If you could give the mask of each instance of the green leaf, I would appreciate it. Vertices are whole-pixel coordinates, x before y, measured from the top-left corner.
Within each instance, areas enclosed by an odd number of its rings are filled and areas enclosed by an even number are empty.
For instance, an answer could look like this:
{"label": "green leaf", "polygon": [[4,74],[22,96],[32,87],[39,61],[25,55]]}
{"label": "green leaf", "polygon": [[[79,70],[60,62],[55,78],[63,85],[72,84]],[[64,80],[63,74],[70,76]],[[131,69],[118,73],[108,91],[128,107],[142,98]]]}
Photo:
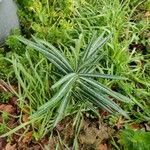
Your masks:
{"label": "green leaf", "polygon": [[[85,82],[80,82],[80,85],[87,91],[85,92],[89,92],[90,95],[94,97],[94,98],[99,100],[101,103],[102,104],[106,107],[110,107],[110,110],[112,108],[113,109],[121,114],[127,118],[129,118],[125,111],[124,111],[114,102],[109,98],[106,97],[106,96],[99,92],[97,92],[91,88],[89,88],[88,84],[83,83]],[[101,105],[100,106],[101,108]]]}
{"label": "green leaf", "polygon": [[82,88],[78,87],[77,90],[84,95],[85,99],[92,103],[93,104],[97,107],[104,109],[109,112],[112,113],[113,113],[112,109],[106,105],[105,105],[100,101],[96,98],[91,95],[88,91]]}
{"label": "green leaf", "polygon": [[63,62],[70,72],[74,71],[73,70],[73,69],[65,57],[65,55],[64,57],[62,53],[60,53],[60,51],[58,49],[51,44],[43,40],[39,39],[38,39],[34,37],[34,41],[35,39],[36,41],[39,45],[43,44],[48,47],[50,52],[54,54],[56,57],[57,55],[57,59],[58,58]]}
{"label": "green leaf", "polygon": [[64,112],[66,108],[68,103],[69,103],[69,97],[70,99],[69,95],[70,97],[70,91],[68,91],[68,93],[63,97],[65,98],[63,98],[58,110],[58,114],[53,125],[54,128],[61,120],[64,114]]}
{"label": "green leaf", "polygon": [[84,61],[80,66],[78,70],[78,72],[83,73],[88,73],[93,72],[93,68],[95,70],[94,68],[97,66],[95,65],[99,63],[99,62],[104,56],[106,52],[104,51],[102,52],[98,55],[92,57]]}
{"label": "green leaf", "polygon": [[39,108],[32,116],[31,114],[31,118],[39,117],[40,115],[44,115],[44,112],[48,111],[46,110],[49,109],[55,106],[66,94],[67,93],[71,90],[72,86],[76,79],[76,75],[75,77],[70,79],[68,82],[64,83],[64,84],[60,89],[48,102],[44,104],[40,107]]}
{"label": "green leaf", "polygon": [[91,41],[88,46],[84,54],[83,58],[83,62],[88,59],[92,56],[92,57],[96,55],[99,49],[102,48],[109,39],[110,37],[110,35],[104,38],[103,37],[105,33],[104,31],[95,41],[96,42],[93,42],[95,38],[96,34],[94,34],[94,35],[91,40]]}
{"label": "green leaf", "polygon": [[111,96],[117,99],[118,100],[122,101],[127,103],[132,102],[129,98],[119,93],[115,92],[110,89],[106,87],[100,83],[91,79],[86,78],[84,77],[80,77],[81,79],[87,82],[91,85],[92,88],[92,85],[94,89],[95,88],[100,91],[104,91],[102,92],[106,93]]}
{"label": "green leaf", "polygon": [[68,70],[69,71],[67,67],[63,62],[63,61],[60,60],[57,56],[52,53],[49,52],[48,49],[44,49],[40,47],[40,46],[33,42],[26,39],[22,37],[17,37],[17,39],[21,41],[23,43],[36,50],[44,54],[51,63],[52,63],[60,70],[64,73],[67,74]]}
{"label": "green leaf", "polygon": [[54,89],[60,86],[64,83],[71,78],[75,77],[77,75],[75,73],[71,73],[66,75],[53,85],[52,86],[51,88]]}
{"label": "green leaf", "polygon": [[84,74],[80,74],[81,77],[88,77],[95,78],[93,77],[100,78],[110,79],[123,80],[127,80],[127,78],[118,76],[110,75],[106,74],[92,73],[94,74],[90,73],[86,73]]}
{"label": "green leaf", "polygon": [[96,38],[96,32],[95,32],[92,37],[89,44],[88,44],[86,49],[83,55],[82,61],[84,62],[87,58],[88,54],[89,54],[90,50],[95,38]]}
{"label": "green leaf", "polygon": [[87,57],[88,58],[96,54],[97,54],[98,50],[103,47],[110,38],[111,35],[108,36],[102,39],[104,33],[100,36],[99,36],[92,46],[89,53]]}

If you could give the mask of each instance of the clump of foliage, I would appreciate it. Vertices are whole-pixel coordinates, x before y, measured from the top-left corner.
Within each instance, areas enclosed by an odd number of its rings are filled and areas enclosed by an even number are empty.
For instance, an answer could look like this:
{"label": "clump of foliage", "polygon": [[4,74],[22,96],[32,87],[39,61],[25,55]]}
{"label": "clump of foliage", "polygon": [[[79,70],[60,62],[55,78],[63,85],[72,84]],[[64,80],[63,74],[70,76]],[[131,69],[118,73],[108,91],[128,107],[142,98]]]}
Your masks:
{"label": "clump of foliage", "polygon": [[3,134],[7,132],[8,131],[7,124],[7,123],[9,119],[8,113],[6,112],[0,112],[2,117],[2,122],[0,124],[0,134]]}
{"label": "clump of foliage", "polygon": [[4,48],[0,48],[0,77],[2,78],[6,78],[6,76],[10,71],[11,69],[9,67],[9,63],[4,60],[4,57],[6,57],[6,52],[4,52]]}
{"label": "clump of foliage", "polygon": [[44,54],[44,56],[57,68],[54,70],[54,74],[59,75],[61,79],[52,86],[52,89],[56,89],[56,94],[46,103],[38,108],[37,112],[32,116],[33,118],[41,115],[49,109],[53,108],[60,103],[57,120],[55,125],[57,124],[61,117],[67,105],[71,99],[71,96],[74,95],[76,99],[81,100],[79,99],[87,100],[91,102],[97,106],[105,109],[110,112],[117,111],[121,114],[127,117],[127,115],[117,104],[112,101],[110,97],[114,98],[121,101],[130,102],[128,98],[116,92],[115,92],[96,81],[91,78],[96,78],[119,79],[125,79],[120,77],[115,76],[96,73],[96,64],[101,60],[103,55],[99,54],[103,52],[99,50],[106,42],[109,38],[107,37],[103,38],[103,34],[95,40],[94,36],[91,41],[87,47],[83,52],[81,51],[82,41],[81,36],[77,43],[75,48],[71,47],[70,52],[70,61],[62,54],[61,54],[59,50],[49,43],[45,41],[38,39],[34,38],[35,42],[33,42],[23,38],[17,38],[22,42],[27,45]]}
{"label": "clump of foliage", "polygon": [[1,103],[5,103],[9,101],[9,99],[14,95],[12,93],[8,92],[0,92],[0,101]]}
{"label": "clump of foliage", "polygon": [[18,13],[20,17],[22,29],[23,33],[30,37],[31,33],[43,39],[44,38],[49,40],[53,43],[62,42],[67,42],[70,34],[74,31],[74,28],[75,24],[74,24],[72,19],[75,14],[75,12],[77,5],[77,1],[71,0],[59,0],[55,1],[43,0],[42,1],[38,0],[33,0],[27,1],[29,0],[24,0],[22,1],[18,0],[19,8],[20,8]]}
{"label": "clump of foliage", "polygon": [[149,140],[150,138],[150,134],[149,132],[141,131],[143,130],[135,131],[131,129],[126,129],[122,131],[120,137],[120,143],[125,150],[131,150],[129,149],[136,150],[149,150],[150,148],[150,144]]}
{"label": "clump of foliage", "polygon": [[[88,79],[100,84],[106,88],[110,87],[113,91],[121,93],[124,95],[128,95],[135,103],[123,103],[124,105],[107,93],[100,91],[105,98],[110,100],[117,110],[122,111],[112,100],[120,104],[122,109],[131,113],[129,113],[131,121],[146,121],[150,119],[150,109],[149,105],[150,89],[150,75],[149,34],[150,24],[149,17],[146,17],[145,15],[150,5],[149,1],[129,0],[119,1],[121,0],[108,0],[104,1],[92,0],[29,0],[16,0],[18,4],[21,27],[21,31],[26,38],[31,38],[32,35],[48,41],[48,43],[35,38],[35,41],[25,48],[23,44],[13,37],[10,37],[7,42],[10,52],[3,52],[0,55],[0,78],[4,79],[9,78],[8,82],[14,80],[18,82],[18,92],[13,91],[18,98],[18,103],[21,113],[19,121],[21,125],[18,129],[32,123],[33,136],[37,139],[40,139],[53,128],[56,123],[66,116],[72,116],[76,122],[72,124],[76,125],[82,121],[80,119],[83,113],[92,108],[95,113],[97,112],[91,103],[92,102],[98,100],[95,95],[89,94],[89,90],[80,97],[78,86],[83,91],[83,85],[79,85],[77,81],[70,85],[71,91],[69,96],[69,102],[63,98],[68,95],[64,91],[63,96],[52,108],[48,107],[47,111],[42,109],[44,105],[50,104],[56,92],[61,90],[62,86],[59,86],[53,89],[49,88],[55,83],[63,80],[63,86],[75,76],[77,67],[75,58],[82,58],[83,54],[86,49],[85,44],[89,42],[89,38],[95,30],[100,34],[103,30],[112,32],[113,34],[109,42],[99,53],[102,58],[98,63],[94,64],[96,71],[92,70],[94,76],[90,77],[87,71],[88,77],[79,77]],[[60,67],[64,67],[67,74],[47,61],[44,57],[46,55],[53,52],[52,48],[60,52],[65,58],[69,64],[73,69],[73,72],[69,72],[64,63]],[[22,114],[24,107],[28,107],[28,115],[31,116],[37,115],[39,119],[36,121],[33,120],[24,124],[22,122]],[[119,75],[128,77],[128,80],[115,80],[101,79],[102,75],[108,78],[111,75]],[[76,40],[82,32],[84,34],[83,47],[82,45],[79,51],[78,45],[83,40]],[[87,86],[88,82],[82,80],[84,83],[84,90],[95,88],[92,86]],[[30,46],[35,49],[35,44],[39,49],[37,51],[33,51]],[[63,112],[64,104],[67,107],[62,115],[58,111]],[[12,134],[18,130],[16,129],[10,131]],[[56,48],[52,46],[48,46],[51,42]],[[88,96],[92,97],[88,101],[86,100]],[[87,65],[81,69],[91,67]],[[41,54],[37,52],[42,50],[44,49]],[[95,74],[100,75],[101,72],[101,76],[95,76]],[[73,46],[76,41],[75,48]],[[108,110],[108,106],[104,108]],[[74,117],[76,113],[78,117]],[[103,73],[110,74],[109,76]],[[68,74],[73,75],[68,77]],[[78,135],[76,134],[76,140]]]}
{"label": "clump of foliage", "polygon": [[[23,98],[23,96],[25,100],[26,96],[30,101],[30,121],[11,131],[4,135],[5,136],[16,131],[27,124],[34,123],[34,126],[37,126],[41,119],[43,123],[43,127],[39,134],[42,136],[46,134],[50,130],[51,130],[66,116],[76,113],[74,109],[74,105],[79,106],[83,104],[90,109],[96,113],[95,107],[104,109],[112,113],[116,111],[127,118],[128,118],[127,113],[120,108],[118,104],[112,100],[116,100],[126,102],[131,102],[130,99],[117,92],[113,91],[109,88],[93,79],[97,78],[114,79],[118,79],[122,80],[127,79],[122,77],[98,73],[96,70],[99,63],[105,54],[105,51],[100,50],[108,40],[111,35],[104,37],[105,33],[97,38],[95,33],[89,44],[85,47],[83,47],[83,39],[81,34],[79,38],[75,43],[75,47],[70,47],[70,50],[64,46],[59,50],[51,44],[43,40],[33,37],[34,41],[33,42],[22,37],[16,37],[18,40],[27,45],[28,48],[32,48],[41,53],[52,63],[52,70],[44,72],[48,75],[50,72],[52,77],[54,77],[55,82],[52,86],[53,96],[47,96],[52,98],[47,99],[46,92],[50,91],[48,85],[49,83],[48,78],[44,79],[45,77],[42,79],[41,72],[37,72],[37,67],[33,65],[29,54],[25,53],[27,58],[35,76],[32,77],[30,72],[27,71],[28,66],[24,66],[17,60],[17,56],[14,57],[13,60],[9,60],[13,64],[16,75],[19,83],[25,91],[24,95],[22,92],[16,93],[17,97]],[[47,83],[46,88],[42,83]],[[23,106],[25,102],[21,102],[22,108]],[[35,92],[29,91],[34,89]],[[42,72],[44,71],[41,65]],[[38,101],[34,98],[38,98]],[[45,80],[44,82],[41,80]],[[47,89],[45,92],[45,88]],[[43,97],[39,97],[40,95]],[[82,49],[85,48],[85,50]]]}

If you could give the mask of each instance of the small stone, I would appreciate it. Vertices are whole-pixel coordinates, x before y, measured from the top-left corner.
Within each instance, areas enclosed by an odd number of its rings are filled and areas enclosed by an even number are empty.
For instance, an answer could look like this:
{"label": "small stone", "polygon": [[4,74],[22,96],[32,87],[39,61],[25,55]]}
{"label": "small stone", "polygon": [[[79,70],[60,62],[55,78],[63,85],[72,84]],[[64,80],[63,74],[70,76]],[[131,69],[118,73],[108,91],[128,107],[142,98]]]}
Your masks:
{"label": "small stone", "polygon": [[0,0],[0,46],[2,46],[2,43],[3,45],[6,39],[10,34],[13,29],[19,28],[19,23],[17,15],[17,8],[14,2],[12,1],[14,0]]}

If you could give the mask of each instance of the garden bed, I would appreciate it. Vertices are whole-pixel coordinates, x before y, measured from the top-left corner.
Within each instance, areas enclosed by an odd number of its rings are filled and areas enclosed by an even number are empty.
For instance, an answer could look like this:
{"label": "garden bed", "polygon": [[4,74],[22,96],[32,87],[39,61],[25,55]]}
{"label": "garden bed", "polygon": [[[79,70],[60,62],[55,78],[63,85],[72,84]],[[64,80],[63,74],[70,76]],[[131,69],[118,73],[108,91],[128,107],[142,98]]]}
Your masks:
{"label": "garden bed", "polygon": [[[55,149],[99,150],[116,149],[134,149],[149,150],[150,146],[149,142],[150,136],[150,101],[149,103],[150,94],[150,4],[149,0],[141,2],[136,0],[119,2],[119,0],[94,1],[90,0],[81,0],[77,1],[63,0],[49,1],[43,0],[42,2],[38,0],[30,1],[25,0],[21,1],[17,0],[18,10],[18,14],[20,21],[21,31],[15,31],[8,38],[4,47],[0,49],[0,136],[0,149],[12,150],[19,149],[33,149],[37,150],[48,149],[52,150]],[[67,86],[67,81],[71,83],[71,79],[75,81],[72,87]],[[89,52],[87,47],[92,47],[94,52]],[[57,95],[63,90],[64,96]],[[94,40],[90,43],[94,34]],[[92,70],[89,66],[95,67]],[[88,66],[86,60],[89,60]],[[60,61],[60,65],[56,64]],[[68,98],[66,102],[64,98]]]}

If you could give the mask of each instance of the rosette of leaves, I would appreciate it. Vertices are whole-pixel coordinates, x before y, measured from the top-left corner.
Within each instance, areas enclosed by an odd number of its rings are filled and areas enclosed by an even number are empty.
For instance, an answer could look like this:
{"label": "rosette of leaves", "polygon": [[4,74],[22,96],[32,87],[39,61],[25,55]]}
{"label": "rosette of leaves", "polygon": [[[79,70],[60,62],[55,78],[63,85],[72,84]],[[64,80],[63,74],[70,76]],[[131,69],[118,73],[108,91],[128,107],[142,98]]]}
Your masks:
{"label": "rosette of leaves", "polygon": [[109,39],[110,35],[104,37],[105,33],[104,33],[96,39],[96,34],[94,34],[90,42],[84,50],[81,49],[81,43],[82,39],[80,35],[80,37],[76,44],[75,48],[70,47],[69,51],[71,55],[71,60],[66,55],[51,44],[43,40],[33,37],[33,41],[28,40],[22,37],[17,37],[17,39],[29,47],[30,47],[41,53],[53,64],[54,70],[54,74],[59,76],[61,78],[50,88],[54,89],[55,93],[51,99],[41,106],[38,109],[30,118],[35,118],[44,115],[47,111],[51,109],[57,105],[59,107],[58,114],[56,120],[55,125],[60,121],[67,105],[72,98],[73,97],[79,101],[83,99],[91,103],[98,108],[102,108],[106,110],[111,113],[115,111],[126,117],[128,117],[127,113],[119,107],[119,105],[112,100],[116,100],[126,102],[132,102],[129,98],[123,95],[112,90],[96,80],[96,78],[117,79],[126,79],[122,77],[105,74],[101,74],[96,72],[96,67],[100,60],[102,59],[103,55],[101,55],[102,50],[100,50]]}

